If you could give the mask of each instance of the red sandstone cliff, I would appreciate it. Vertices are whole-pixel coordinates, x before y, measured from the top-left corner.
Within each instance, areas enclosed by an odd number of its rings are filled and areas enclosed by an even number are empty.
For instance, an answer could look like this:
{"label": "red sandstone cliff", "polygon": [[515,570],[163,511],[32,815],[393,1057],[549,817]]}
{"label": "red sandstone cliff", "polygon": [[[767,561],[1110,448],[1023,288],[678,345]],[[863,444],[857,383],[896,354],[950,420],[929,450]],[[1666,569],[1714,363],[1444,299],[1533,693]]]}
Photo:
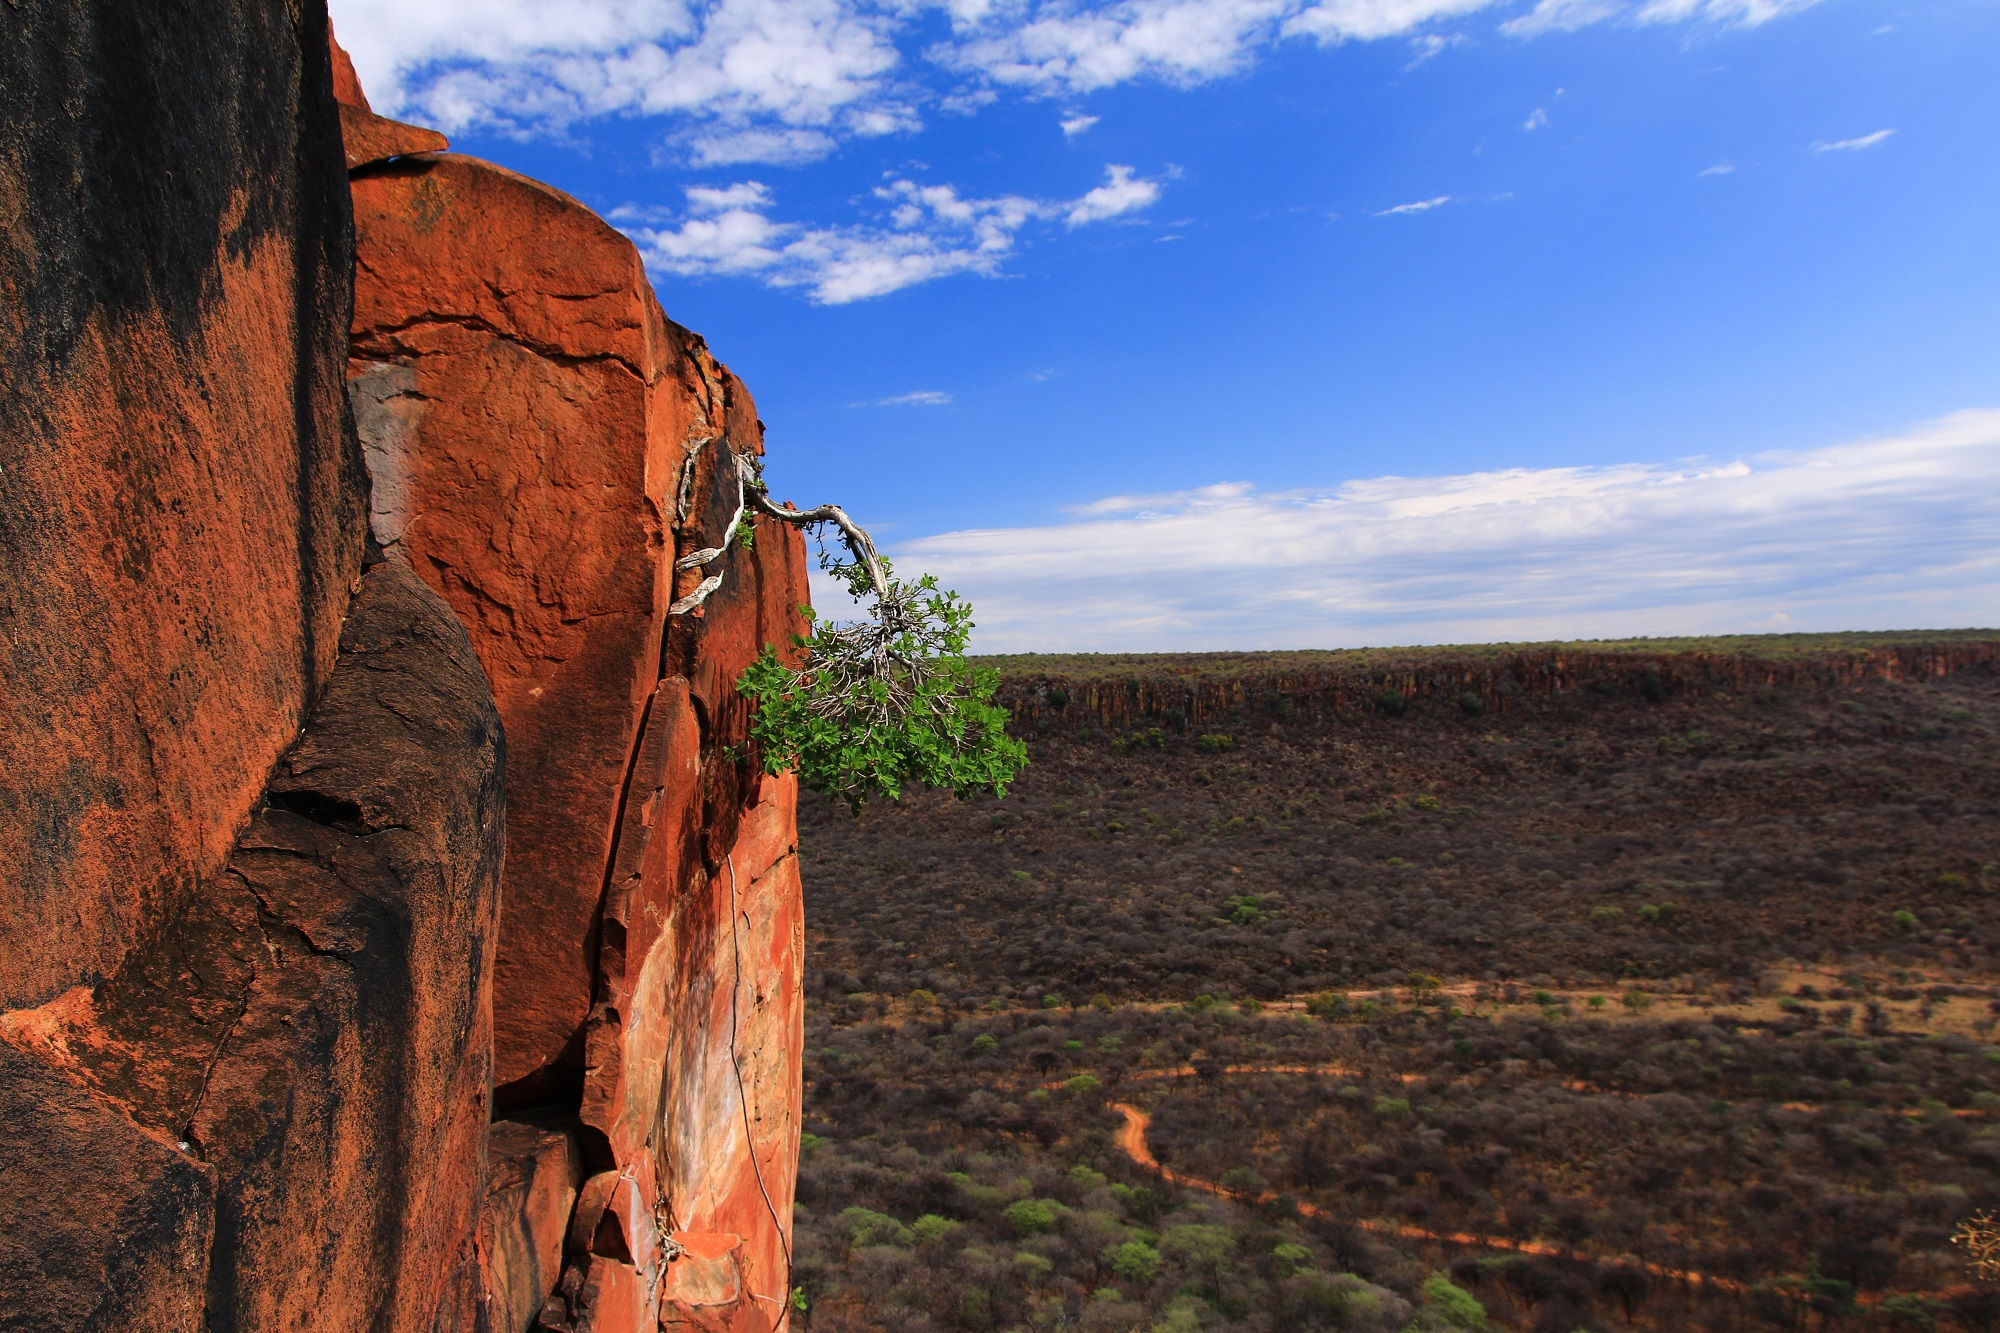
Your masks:
{"label": "red sandstone cliff", "polygon": [[668,615],[706,571],[674,571],[677,555],[722,543],[736,500],[732,453],[761,451],[761,425],[744,387],[659,309],[630,243],[567,197],[488,164],[446,154],[443,136],[373,115],[319,12],[238,0],[192,25],[155,0],[57,0],[0,14],[0,210],[0,747],[0,1325],[35,1329],[769,1329],[782,1319],[798,1126],[801,926],[792,783],[762,778],[736,751],[747,718],[731,683],[762,645],[794,630],[806,583],[799,535],[765,522],[699,609]]}
{"label": "red sandstone cliff", "polygon": [[[792,783],[763,779],[736,756],[747,718],[732,683],[762,647],[802,628],[795,608],[807,598],[802,539],[767,520],[703,606],[671,621],[667,611],[706,571],[674,572],[677,556],[725,542],[738,497],[731,453],[761,453],[761,424],[746,390],[695,337],[664,318],[631,242],[568,196],[478,159],[426,152],[355,171],[357,271],[350,393],[375,484],[374,536],[447,599],[470,629],[507,728],[511,801],[493,998],[500,1107],[569,1132],[588,1169],[567,1227],[573,1241],[546,1323],[620,1329],[651,1325],[656,1306],[729,1305],[733,1327],[766,1327],[782,1313],[798,1120],[801,920]],[[508,1268],[508,1319],[541,1302],[557,1280],[552,1245],[529,1274]]]}

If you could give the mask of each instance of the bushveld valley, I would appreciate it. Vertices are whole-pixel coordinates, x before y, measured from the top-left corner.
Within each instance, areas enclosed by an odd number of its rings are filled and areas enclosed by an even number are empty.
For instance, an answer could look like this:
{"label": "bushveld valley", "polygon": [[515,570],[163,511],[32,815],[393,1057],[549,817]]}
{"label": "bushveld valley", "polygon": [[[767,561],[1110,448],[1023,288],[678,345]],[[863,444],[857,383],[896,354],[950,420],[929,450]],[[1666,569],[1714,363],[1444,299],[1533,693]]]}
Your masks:
{"label": "bushveld valley", "polygon": [[917,796],[862,812],[809,800],[800,815],[809,922],[808,1114],[794,1265],[810,1330],[1251,1330],[2000,1329],[2000,1296],[1953,1233],[2000,1202],[2000,687],[1991,635],[1890,679],[1824,662],[1888,642],[1857,637],[1593,648],[1542,677],[1493,649],[1296,668],[1295,656],[1001,661],[1033,764],[1005,800]]}

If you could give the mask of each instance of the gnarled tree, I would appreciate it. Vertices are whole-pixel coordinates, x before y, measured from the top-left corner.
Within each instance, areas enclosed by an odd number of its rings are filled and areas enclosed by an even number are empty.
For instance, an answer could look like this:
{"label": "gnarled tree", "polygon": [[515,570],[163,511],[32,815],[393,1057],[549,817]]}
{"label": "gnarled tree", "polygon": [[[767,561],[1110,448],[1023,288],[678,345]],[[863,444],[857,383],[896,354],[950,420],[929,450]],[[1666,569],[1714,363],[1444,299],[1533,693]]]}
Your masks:
{"label": "gnarled tree", "polygon": [[[772,502],[757,459],[732,452],[738,480],[738,504],[722,545],[695,551],[677,561],[677,570],[705,568],[752,539],[751,512],[807,530],[820,544],[819,562],[868,612],[860,619],[839,622],[803,608],[811,633],[793,636],[790,653],[769,644],[736,685],[755,705],[749,733],[766,772],[796,771],[805,786],[844,799],[854,810],[873,797],[897,798],[906,782],[947,789],[962,797],[984,789],[1001,795],[1026,761],[1025,745],[1006,734],[1006,712],[991,702],[998,673],[974,667],[963,656],[973,624],[970,605],[927,575],[913,582],[898,580],[868,534],[836,504],[801,511]],[[701,604],[723,581],[719,570],[671,607],[679,615]],[[830,548],[822,534],[831,526],[839,544]]]}

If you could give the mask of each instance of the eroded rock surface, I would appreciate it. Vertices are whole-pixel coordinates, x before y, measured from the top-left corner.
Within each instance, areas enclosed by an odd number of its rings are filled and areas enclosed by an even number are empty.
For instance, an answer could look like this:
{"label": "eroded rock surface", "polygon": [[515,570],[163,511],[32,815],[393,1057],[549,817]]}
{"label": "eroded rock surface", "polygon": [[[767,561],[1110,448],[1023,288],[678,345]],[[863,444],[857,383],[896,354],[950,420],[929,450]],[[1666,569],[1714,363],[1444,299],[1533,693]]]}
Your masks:
{"label": "eroded rock surface", "polygon": [[[595,1170],[577,1192],[561,1273],[525,1263],[527,1223],[494,1220],[493,1308],[518,1311],[522,1273],[534,1272],[546,1328],[653,1328],[684,1231],[725,1234],[756,1291],[783,1293],[798,1123],[800,915],[792,783],[764,779],[731,749],[743,741],[748,712],[733,683],[766,643],[785,643],[807,594],[800,535],[772,521],[712,566],[675,571],[679,556],[729,544],[740,495],[735,455],[761,453],[761,427],[746,389],[693,336],[664,318],[631,243],[566,195],[475,158],[413,156],[355,175],[359,274],[349,391],[375,487],[371,524],[384,549],[428,580],[468,623],[509,734],[509,840],[494,1005],[500,1105],[569,1114]],[[668,608],[719,569],[723,581],[699,607],[673,617]],[[776,1321],[747,1297],[740,1318]]]}

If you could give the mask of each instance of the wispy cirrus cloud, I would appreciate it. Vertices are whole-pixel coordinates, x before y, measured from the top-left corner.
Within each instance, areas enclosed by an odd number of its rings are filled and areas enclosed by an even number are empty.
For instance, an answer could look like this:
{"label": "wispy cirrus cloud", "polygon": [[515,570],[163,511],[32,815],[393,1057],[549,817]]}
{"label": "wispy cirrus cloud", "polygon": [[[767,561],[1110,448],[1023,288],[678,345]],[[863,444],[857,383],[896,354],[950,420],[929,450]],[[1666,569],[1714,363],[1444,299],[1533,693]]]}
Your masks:
{"label": "wispy cirrus cloud", "polygon": [[1604,22],[1619,21],[1645,25],[1701,21],[1720,26],[1754,27],[1810,8],[1820,0],[1538,0],[1532,11],[1501,24],[1503,32],[1519,37],[1530,37],[1553,31],[1569,31]]}
{"label": "wispy cirrus cloud", "polygon": [[996,275],[1029,224],[1062,221],[1071,228],[1131,215],[1155,202],[1162,187],[1124,164],[1107,165],[1103,183],[1075,200],[1053,201],[1017,196],[965,197],[953,187],[896,179],[871,192],[879,221],[840,227],[812,226],[772,218],[773,192],[759,181],[687,189],[687,207],[677,216],[631,207],[610,215],[634,239],[650,267],[682,276],[751,276],[773,287],[804,287],[818,304],[841,304],[882,295],[953,274]]}
{"label": "wispy cirrus cloud", "polygon": [[934,573],[978,607],[980,651],[1242,648],[1505,640],[1743,630],[1783,623],[1806,629],[2000,623],[2000,410],[1968,410],[1893,436],[1798,452],[1685,464],[1523,469],[1427,478],[1380,477],[1317,491],[1272,492],[1237,483],[1172,494],[1115,497],[1077,508],[1069,521],[1040,527],[962,531],[902,543],[894,550],[900,567]]}
{"label": "wispy cirrus cloud", "polygon": [[895,407],[904,406],[950,406],[954,401],[951,393],[935,390],[920,390],[882,398],[868,402],[853,404],[859,406]]}
{"label": "wispy cirrus cloud", "polygon": [[1816,141],[1811,145],[1812,151],[1820,153],[1864,150],[1881,144],[1894,134],[1894,129],[1883,129],[1858,137],[1834,141]]}
{"label": "wispy cirrus cloud", "polygon": [[1445,195],[1419,201],[1397,205],[1378,211],[1372,216],[1381,217],[1415,214],[1429,211],[1455,201],[1453,196]]}

